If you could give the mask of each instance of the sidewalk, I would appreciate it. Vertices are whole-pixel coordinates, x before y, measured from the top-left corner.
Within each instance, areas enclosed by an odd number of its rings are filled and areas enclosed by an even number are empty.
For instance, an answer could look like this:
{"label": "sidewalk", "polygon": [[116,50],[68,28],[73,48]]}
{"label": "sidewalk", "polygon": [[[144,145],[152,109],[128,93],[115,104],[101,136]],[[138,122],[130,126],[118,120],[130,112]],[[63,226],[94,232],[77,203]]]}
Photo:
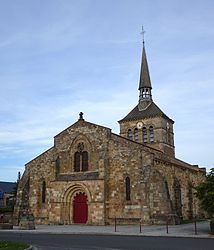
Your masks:
{"label": "sidewalk", "polygon": [[36,230],[20,230],[15,225],[13,230],[0,230],[0,232],[6,231],[24,233],[42,233],[65,234],[85,234],[108,235],[117,235],[150,236],[187,237],[206,238],[213,238],[214,240],[214,235],[209,234],[210,229],[209,228],[209,221],[197,223],[197,234],[195,234],[195,229],[194,224],[170,225],[169,224],[168,231],[167,235],[166,225],[145,225],[147,226],[142,225],[140,234],[140,225],[117,225],[116,231],[115,233],[115,228],[113,225],[109,226],[101,226],[79,225],[36,225]]}

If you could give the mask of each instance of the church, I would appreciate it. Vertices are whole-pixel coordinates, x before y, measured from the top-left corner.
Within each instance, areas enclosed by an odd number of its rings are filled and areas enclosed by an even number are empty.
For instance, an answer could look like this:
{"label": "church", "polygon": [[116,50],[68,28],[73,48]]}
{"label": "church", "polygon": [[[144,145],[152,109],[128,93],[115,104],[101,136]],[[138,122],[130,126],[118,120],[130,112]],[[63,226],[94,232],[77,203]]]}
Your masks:
{"label": "church", "polygon": [[24,213],[34,214],[36,224],[73,224],[104,225],[113,224],[116,217],[119,224],[130,224],[139,223],[139,219],[145,224],[160,224],[168,221],[174,224],[178,223],[183,219],[191,219],[195,216],[202,216],[201,212],[194,194],[194,187],[204,180],[206,170],[195,165],[189,164],[175,157],[174,135],[173,128],[174,121],[163,112],[152,99],[152,87],[144,42],[143,44],[139,85],[139,99],[135,107],[123,118],[119,120],[120,135],[113,133],[111,129],[85,120],[82,111],[77,121],[54,137],[54,145],[46,151],[26,164],[24,173],[19,183],[14,214],[15,221],[18,223],[20,216]]}

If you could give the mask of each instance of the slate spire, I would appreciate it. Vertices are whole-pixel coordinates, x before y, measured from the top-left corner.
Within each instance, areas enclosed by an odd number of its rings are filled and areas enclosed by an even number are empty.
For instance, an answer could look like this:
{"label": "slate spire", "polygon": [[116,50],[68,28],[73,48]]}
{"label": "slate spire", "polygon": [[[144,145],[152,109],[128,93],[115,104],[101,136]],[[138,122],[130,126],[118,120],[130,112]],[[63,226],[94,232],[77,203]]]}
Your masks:
{"label": "slate spire", "polygon": [[152,101],[152,97],[151,90],[152,89],[150,77],[149,71],[146,54],[144,40],[143,43],[142,55],[141,64],[141,69],[140,74],[139,89],[140,93],[139,97],[139,101],[144,100],[148,101]]}

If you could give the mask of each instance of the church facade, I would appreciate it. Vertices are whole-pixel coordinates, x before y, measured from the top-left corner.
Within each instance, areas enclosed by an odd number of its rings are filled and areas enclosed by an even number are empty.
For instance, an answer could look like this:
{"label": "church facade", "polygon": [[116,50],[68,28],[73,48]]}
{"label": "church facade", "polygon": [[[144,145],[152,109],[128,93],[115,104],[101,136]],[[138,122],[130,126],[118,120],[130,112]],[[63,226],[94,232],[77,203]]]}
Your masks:
{"label": "church facade", "polygon": [[162,112],[152,99],[152,88],[144,44],[143,45],[139,89],[139,101],[135,108],[119,121],[120,127],[120,135],[114,134],[109,128],[85,121],[81,112],[78,121],[54,137],[54,146],[26,164],[24,173],[19,183],[16,205],[14,211],[14,217],[17,223],[22,213],[30,213],[34,215],[36,224],[72,224],[76,223],[96,225],[112,224],[116,216],[121,224],[138,223],[140,219],[144,224],[155,224],[164,223],[167,219],[172,223],[178,223],[182,219],[192,219],[195,215],[200,216],[201,212],[194,194],[193,188],[205,179],[205,169],[182,161],[175,157],[174,137],[173,126],[174,121]]}

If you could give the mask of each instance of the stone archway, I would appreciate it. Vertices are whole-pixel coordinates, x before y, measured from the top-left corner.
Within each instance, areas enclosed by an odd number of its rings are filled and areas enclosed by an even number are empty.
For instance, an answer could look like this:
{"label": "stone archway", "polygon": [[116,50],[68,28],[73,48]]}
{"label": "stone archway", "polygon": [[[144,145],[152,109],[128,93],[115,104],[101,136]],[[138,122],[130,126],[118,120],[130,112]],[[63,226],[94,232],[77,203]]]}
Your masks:
{"label": "stone archway", "polygon": [[[85,223],[90,224],[91,220],[90,207],[91,200],[91,196],[89,191],[87,187],[83,184],[78,183],[71,186],[65,191],[62,202],[61,211],[61,218],[63,223],[66,224],[81,223]],[[76,206],[83,209],[82,212],[84,213],[85,219],[81,218],[82,222],[78,222],[74,219],[77,218],[74,216],[75,210]],[[82,194],[81,197],[77,195]],[[76,200],[76,204],[74,205],[75,200]],[[83,195],[84,196],[86,197],[84,199]],[[84,210],[85,208],[85,212],[83,212]],[[82,203],[82,204],[79,203],[83,202]]]}

